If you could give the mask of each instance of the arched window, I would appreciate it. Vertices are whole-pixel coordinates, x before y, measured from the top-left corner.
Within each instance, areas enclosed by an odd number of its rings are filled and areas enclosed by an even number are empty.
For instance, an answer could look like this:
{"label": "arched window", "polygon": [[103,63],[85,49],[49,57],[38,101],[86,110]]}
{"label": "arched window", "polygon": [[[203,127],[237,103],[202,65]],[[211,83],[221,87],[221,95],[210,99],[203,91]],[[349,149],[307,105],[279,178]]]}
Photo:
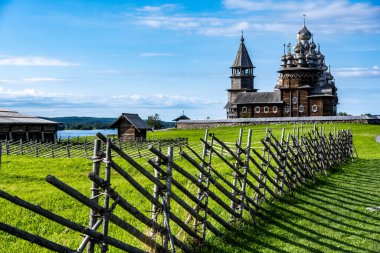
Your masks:
{"label": "arched window", "polygon": [[285,106],[284,108],[284,112],[287,113],[291,112],[290,111],[290,107],[289,106]]}
{"label": "arched window", "polygon": [[304,107],[305,106],[301,105],[299,107],[299,112],[304,112]]}
{"label": "arched window", "polygon": [[269,108],[270,107],[266,106],[264,108],[264,113],[268,113],[269,112]]}
{"label": "arched window", "polygon": [[243,107],[242,108],[242,113],[247,113],[247,107],[245,106]]}
{"label": "arched window", "polygon": [[298,102],[298,98],[297,97],[293,97],[292,102],[293,104],[297,104]]}
{"label": "arched window", "polygon": [[257,106],[255,108],[255,113],[260,113],[260,108],[261,107]]}
{"label": "arched window", "polygon": [[278,109],[277,106],[273,106],[272,110],[273,110],[274,113],[277,113]]}
{"label": "arched window", "polygon": [[312,112],[317,112],[318,110],[318,106],[314,104],[313,106],[312,104]]}

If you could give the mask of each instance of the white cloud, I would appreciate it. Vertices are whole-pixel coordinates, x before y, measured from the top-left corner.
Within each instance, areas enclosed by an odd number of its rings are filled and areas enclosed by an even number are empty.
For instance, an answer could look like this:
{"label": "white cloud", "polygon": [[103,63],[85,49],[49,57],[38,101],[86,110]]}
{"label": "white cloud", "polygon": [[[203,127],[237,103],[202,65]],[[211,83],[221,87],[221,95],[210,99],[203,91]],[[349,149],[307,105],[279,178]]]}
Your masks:
{"label": "white cloud", "polygon": [[110,74],[110,75],[114,74],[118,74],[122,73],[122,71],[117,69],[106,69],[102,70],[95,70],[89,71],[90,73],[105,74]]}
{"label": "white cloud", "polygon": [[[182,13],[166,13],[164,8],[156,7],[145,11],[137,15],[136,18],[138,24],[157,29],[189,31],[207,35],[227,36],[236,35],[243,29],[247,31],[262,32],[274,31],[275,32],[286,32],[292,29],[297,29],[302,23],[302,14],[307,14],[307,22],[313,24],[313,32],[330,34],[338,32],[341,33],[355,33],[359,32],[368,33],[380,33],[380,23],[376,22],[380,16],[380,6],[369,3],[355,3],[345,0],[330,1],[326,0],[302,1],[280,1],[263,0],[259,1],[253,0],[224,0],[223,5],[232,13],[227,17],[222,13],[206,13],[199,15],[191,15]],[[156,8],[161,12],[151,11]],[[298,25],[295,27],[296,21]]]}
{"label": "white cloud", "polygon": [[64,93],[58,93],[42,90],[30,88],[24,89],[13,89],[0,87],[0,107],[18,108],[23,107],[38,108],[43,107],[47,107],[52,109],[73,108],[77,109],[81,108],[85,108],[89,109],[94,108],[109,108],[133,108],[154,109],[193,108],[200,108],[213,105],[220,104],[220,101],[209,99],[201,99],[194,97],[175,95],[153,94],[137,94],[129,95],[107,96],[94,96],[78,94]]}
{"label": "white cloud", "polygon": [[159,94],[147,95],[136,94],[132,95],[124,95],[114,96],[110,98],[113,103],[129,104],[138,106],[143,107],[150,107],[154,108],[159,107],[165,108],[170,107],[175,107],[179,106],[186,107],[197,107],[201,105],[208,105],[220,103],[219,101],[208,99],[209,100],[204,100],[194,97],[183,96],[175,95],[169,95]]}
{"label": "white cloud", "polygon": [[360,68],[356,67],[348,68],[340,68],[335,71],[336,76],[345,77],[380,77],[380,70],[378,66],[376,65],[371,68]]}
{"label": "white cloud", "polygon": [[169,56],[173,56],[177,55],[172,53],[154,52],[143,52],[145,53],[141,53],[140,56],[143,57],[161,57]]}
{"label": "white cloud", "polygon": [[209,19],[202,18],[199,18],[175,16],[159,16],[153,15],[155,16],[144,16],[139,18],[138,23],[154,28],[161,28],[171,30],[193,30],[196,28],[200,27],[201,23],[204,23],[204,21]]}
{"label": "white cloud", "polygon": [[32,78],[24,78],[20,80],[23,82],[28,83],[32,83],[49,82],[61,82],[65,80],[63,79],[47,77],[34,77]]}
{"label": "white cloud", "polygon": [[0,79],[0,83],[9,84],[20,84],[37,83],[48,83],[57,82],[61,82],[65,81],[64,79],[48,77],[29,77],[31,78],[13,79],[14,80],[8,79]]}
{"label": "white cloud", "polygon": [[76,66],[80,64],[72,62],[68,62],[58,59],[48,58],[37,56],[0,56],[0,65],[19,66]]}
{"label": "white cloud", "polygon": [[175,9],[177,6],[174,4],[162,4],[164,5],[156,6],[145,6],[141,8],[139,8],[136,10],[143,12],[154,12],[165,11],[169,11]]}
{"label": "white cloud", "polygon": [[7,89],[3,87],[0,87],[0,97],[9,99],[10,98],[23,98],[30,97],[34,98],[49,97],[57,97],[57,94],[53,93],[50,93],[34,89],[20,89],[22,90]]}

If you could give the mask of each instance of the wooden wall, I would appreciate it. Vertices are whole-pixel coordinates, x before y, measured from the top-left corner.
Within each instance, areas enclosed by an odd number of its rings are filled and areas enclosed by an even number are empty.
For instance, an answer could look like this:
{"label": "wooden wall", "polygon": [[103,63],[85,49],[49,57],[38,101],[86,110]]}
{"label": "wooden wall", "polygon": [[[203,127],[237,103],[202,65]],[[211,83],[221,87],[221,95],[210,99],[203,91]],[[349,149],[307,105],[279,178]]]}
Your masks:
{"label": "wooden wall", "polygon": [[138,131],[129,121],[125,119],[121,119],[119,122],[118,129],[118,136],[121,141],[141,140],[145,140],[146,138],[146,130],[142,130]]}
{"label": "wooden wall", "polygon": [[57,125],[34,125],[20,124],[14,125],[4,124],[0,126],[0,140],[12,140],[16,141],[18,140],[29,141],[52,142],[56,141]]}

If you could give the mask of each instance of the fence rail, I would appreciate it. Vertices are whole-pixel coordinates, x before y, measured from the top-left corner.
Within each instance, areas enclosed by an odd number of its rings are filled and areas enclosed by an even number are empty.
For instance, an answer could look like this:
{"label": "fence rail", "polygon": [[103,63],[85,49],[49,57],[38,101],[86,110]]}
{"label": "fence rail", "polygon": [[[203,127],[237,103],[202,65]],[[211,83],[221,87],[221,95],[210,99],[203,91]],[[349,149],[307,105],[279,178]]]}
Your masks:
{"label": "fence rail", "polygon": [[[94,142],[87,142],[87,139],[83,142],[66,140],[55,143],[46,143],[34,141],[26,142],[22,140],[16,141],[10,141],[6,140],[1,142],[0,146],[3,154],[18,155],[22,155],[34,157],[51,158],[91,158],[94,147]],[[148,145],[153,145],[163,147],[173,146],[181,150],[182,146],[189,144],[187,138],[175,138],[173,139],[164,139],[152,141],[121,141],[117,138],[112,141],[120,148],[129,154],[132,158],[146,158],[151,154],[147,149]],[[103,146],[103,151],[106,149]]]}
{"label": "fence rail", "polygon": [[[263,201],[278,198],[311,180],[321,173],[325,173],[330,167],[357,156],[353,144],[353,136],[351,130],[341,130],[327,133],[321,128],[315,127],[309,132],[300,135],[298,130],[286,135],[284,129],[280,138],[275,137],[269,128],[261,140],[261,151],[252,146],[252,130],[248,131],[246,135],[240,130],[239,138],[234,145],[223,142],[214,134],[207,131],[201,141],[202,149],[192,147],[188,145],[178,152],[181,159],[175,159],[173,147],[169,146],[166,153],[160,147],[150,146],[146,149],[154,156],[146,161],[149,166],[142,165],[131,156],[126,149],[101,134],[97,135],[99,139],[94,142],[93,161],[93,170],[90,174],[92,194],[89,198],[50,174],[45,180],[90,209],[89,227],[85,227],[4,192],[0,191],[0,197],[30,210],[69,228],[85,235],[84,239],[77,249],[71,249],[0,222],[0,230],[58,252],[82,252],[87,248],[87,253],[93,253],[98,246],[103,253],[114,247],[126,252],[196,252],[195,248],[203,245],[209,232],[217,236],[221,235],[225,229],[234,230],[236,225],[249,219],[255,219]],[[140,202],[146,201],[152,205],[152,212],[140,209],[131,203],[127,196],[122,196],[112,187],[111,170],[122,177],[141,197]],[[110,222],[126,231],[144,246],[136,247],[128,244],[128,239],[121,241],[110,236]],[[117,206],[124,210],[129,216],[149,228],[150,233],[132,225],[113,212]],[[129,164],[140,173],[138,179],[112,159],[116,155]],[[143,187],[146,181],[150,182],[151,188]],[[242,139],[246,138],[245,146]]]}

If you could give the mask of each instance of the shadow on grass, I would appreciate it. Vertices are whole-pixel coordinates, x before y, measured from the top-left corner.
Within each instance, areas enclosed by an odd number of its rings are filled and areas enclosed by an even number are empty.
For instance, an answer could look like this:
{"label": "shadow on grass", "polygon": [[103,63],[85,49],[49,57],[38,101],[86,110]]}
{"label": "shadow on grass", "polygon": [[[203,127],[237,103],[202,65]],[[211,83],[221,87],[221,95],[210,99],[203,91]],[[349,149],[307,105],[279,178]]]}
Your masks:
{"label": "shadow on grass", "polygon": [[339,167],[331,169],[329,177],[320,177],[314,182],[300,187],[292,194],[285,195],[282,200],[264,204],[264,208],[260,211],[255,223],[241,225],[236,232],[226,232],[224,238],[212,238],[201,252],[330,252],[380,252],[380,218],[378,214],[367,212],[364,208],[373,205],[380,205],[380,191],[378,186],[380,179],[380,159],[370,160],[358,159],[355,163],[345,164],[343,169]]}

